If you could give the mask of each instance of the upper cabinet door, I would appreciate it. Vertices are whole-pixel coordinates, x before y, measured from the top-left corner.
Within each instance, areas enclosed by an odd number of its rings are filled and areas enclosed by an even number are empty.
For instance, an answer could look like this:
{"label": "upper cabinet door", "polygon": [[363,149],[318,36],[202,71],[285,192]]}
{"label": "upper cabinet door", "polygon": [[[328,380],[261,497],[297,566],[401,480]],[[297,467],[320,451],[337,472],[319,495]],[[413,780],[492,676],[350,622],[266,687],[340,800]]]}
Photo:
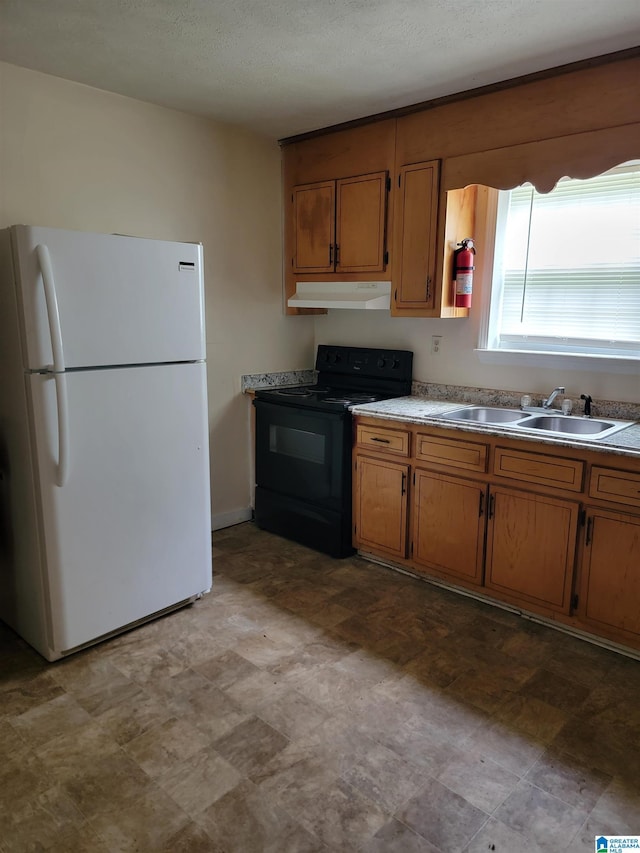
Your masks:
{"label": "upper cabinet door", "polygon": [[336,209],[336,272],[372,272],[383,271],[385,267],[385,232],[387,197],[387,171],[337,180]]}
{"label": "upper cabinet door", "polygon": [[303,273],[330,272],[334,271],[335,216],[335,181],[327,181],[293,187],[294,222],[294,255],[293,264],[294,272]]}
{"label": "upper cabinet door", "polygon": [[436,245],[439,180],[439,161],[429,161],[401,167],[399,171],[399,192],[396,213],[394,264],[392,279],[394,286],[396,308],[433,308],[435,304]]}

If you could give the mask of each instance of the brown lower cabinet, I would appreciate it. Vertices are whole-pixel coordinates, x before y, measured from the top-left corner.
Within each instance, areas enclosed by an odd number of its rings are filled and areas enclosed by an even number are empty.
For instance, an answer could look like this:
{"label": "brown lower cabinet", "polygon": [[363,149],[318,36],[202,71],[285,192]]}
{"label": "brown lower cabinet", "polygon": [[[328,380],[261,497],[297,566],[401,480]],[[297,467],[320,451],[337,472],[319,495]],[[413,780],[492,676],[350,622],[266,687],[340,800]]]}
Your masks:
{"label": "brown lower cabinet", "polygon": [[640,459],[521,440],[357,416],[355,428],[354,469],[354,544],[360,551],[418,574],[477,591],[481,595],[630,647],[640,648]]}
{"label": "brown lower cabinet", "polygon": [[358,455],[355,466],[356,485],[355,492],[355,529],[359,547],[369,548],[402,558],[406,557],[407,505],[409,466],[398,462]]}
{"label": "brown lower cabinet", "polygon": [[416,468],[414,479],[413,506],[413,558],[415,563],[460,577],[472,583],[481,584],[482,580],[486,486],[465,479]]}
{"label": "brown lower cabinet", "polygon": [[614,513],[590,507],[587,510],[583,561],[582,606],[581,611],[582,619],[596,629],[600,626],[618,633],[628,641],[640,637],[640,516],[623,513]]}

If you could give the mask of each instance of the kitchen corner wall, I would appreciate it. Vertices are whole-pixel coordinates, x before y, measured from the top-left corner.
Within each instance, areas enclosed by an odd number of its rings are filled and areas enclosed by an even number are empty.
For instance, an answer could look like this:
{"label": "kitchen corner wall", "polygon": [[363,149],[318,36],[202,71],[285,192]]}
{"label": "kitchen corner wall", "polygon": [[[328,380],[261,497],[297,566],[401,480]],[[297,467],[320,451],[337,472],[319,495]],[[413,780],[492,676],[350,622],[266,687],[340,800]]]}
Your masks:
{"label": "kitchen corner wall", "polygon": [[283,316],[281,258],[282,231],[280,153],[276,142],[202,118],[130,99],[0,62],[0,228],[17,223],[204,243],[207,340],[213,527],[221,527],[249,518],[251,460],[249,399],[240,394],[241,374],[309,367],[313,364],[314,344],[313,318]]}

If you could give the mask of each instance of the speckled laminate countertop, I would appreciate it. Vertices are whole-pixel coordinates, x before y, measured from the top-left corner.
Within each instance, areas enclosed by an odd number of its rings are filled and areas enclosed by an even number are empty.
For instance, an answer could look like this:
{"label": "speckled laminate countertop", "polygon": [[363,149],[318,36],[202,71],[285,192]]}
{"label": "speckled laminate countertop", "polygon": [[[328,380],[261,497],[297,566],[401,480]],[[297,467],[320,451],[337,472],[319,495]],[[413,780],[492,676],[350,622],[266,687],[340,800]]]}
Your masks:
{"label": "speckled laminate countertop", "polygon": [[605,440],[583,439],[575,439],[544,434],[533,434],[500,424],[483,424],[444,420],[441,415],[470,404],[465,403],[434,400],[419,396],[407,396],[373,403],[354,406],[350,409],[353,414],[417,424],[426,424],[456,431],[479,434],[497,435],[538,444],[542,443],[575,448],[579,448],[640,458],[640,423],[636,423]]}

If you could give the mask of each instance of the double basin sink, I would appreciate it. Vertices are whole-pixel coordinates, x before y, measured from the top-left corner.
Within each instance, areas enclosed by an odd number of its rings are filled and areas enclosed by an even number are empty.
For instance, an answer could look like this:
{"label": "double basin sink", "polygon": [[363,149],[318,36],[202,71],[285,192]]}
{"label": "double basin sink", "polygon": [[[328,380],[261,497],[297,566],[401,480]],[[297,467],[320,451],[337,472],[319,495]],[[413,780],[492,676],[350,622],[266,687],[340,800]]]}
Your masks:
{"label": "double basin sink", "polygon": [[442,419],[480,425],[505,427],[518,432],[535,433],[586,440],[598,440],[607,438],[632,425],[634,422],[609,419],[598,419],[563,415],[552,409],[547,413],[529,412],[522,410],[477,406],[467,406],[438,416]]}

